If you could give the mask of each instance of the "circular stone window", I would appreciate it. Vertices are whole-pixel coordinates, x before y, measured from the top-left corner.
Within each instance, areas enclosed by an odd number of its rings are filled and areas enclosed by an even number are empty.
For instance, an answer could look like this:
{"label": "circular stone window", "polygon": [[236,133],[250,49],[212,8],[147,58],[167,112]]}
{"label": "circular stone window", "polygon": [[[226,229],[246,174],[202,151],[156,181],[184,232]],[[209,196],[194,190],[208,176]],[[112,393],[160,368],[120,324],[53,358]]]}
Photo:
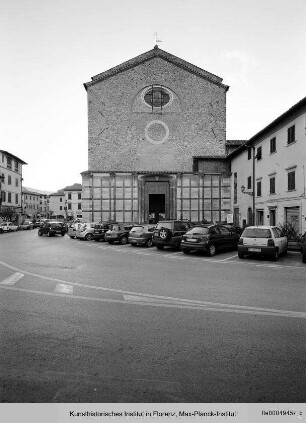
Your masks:
{"label": "circular stone window", "polygon": [[161,86],[153,86],[151,87],[146,89],[143,93],[143,100],[145,104],[152,108],[161,108],[165,107],[170,104],[172,100],[172,96],[169,90]]}
{"label": "circular stone window", "polygon": [[163,122],[159,120],[155,120],[150,122],[146,125],[145,132],[146,139],[151,143],[156,145],[164,143],[168,138],[169,136],[169,129],[167,125]]}

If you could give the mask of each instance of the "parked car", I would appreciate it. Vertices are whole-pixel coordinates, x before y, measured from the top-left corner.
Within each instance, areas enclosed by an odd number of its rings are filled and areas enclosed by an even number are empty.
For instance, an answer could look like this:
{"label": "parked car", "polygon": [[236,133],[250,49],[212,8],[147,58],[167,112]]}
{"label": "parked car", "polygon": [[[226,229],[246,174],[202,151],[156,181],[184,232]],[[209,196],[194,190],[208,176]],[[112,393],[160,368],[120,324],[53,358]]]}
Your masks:
{"label": "parked car", "polygon": [[16,223],[10,222],[5,222],[0,225],[4,232],[8,232],[17,231],[20,229],[19,225],[14,224]]}
{"label": "parked car", "polygon": [[38,231],[38,236],[41,236],[45,234],[49,237],[59,234],[63,236],[65,235],[66,231],[64,224],[62,222],[46,220],[39,228]]}
{"label": "parked car", "polygon": [[212,224],[213,225],[207,225],[195,226],[182,237],[181,246],[183,253],[188,254],[192,251],[200,251],[205,252],[209,254],[209,256],[214,256],[218,250],[225,249],[237,249],[237,245],[239,240],[239,236],[236,232],[225,226]]}
{"label": "parked car", "polygon": [[93,240],[94,238],[93,233],[94,235],[94,229],[96,224],[95,222],[89,223],[91,222],[87,222],[80,225],[79,225],[76,231],[76,238],[81,239],[88,241]]}
{"label": "parked car", "polygon": [[79,226],[81,226],[81,223],[79,222],[69,222],[71,223],[67,224],[68,228],[67,231],[67,235],[71,238],[75,238],[76,236],[76,232]]}
{"label": "parked car", "polygon": [[129,242],[132,246],[141,245],[148,247],[151,247],[153,244],[153,232],[155,228],[156,225],[150,224],[146,224],[148,225],[136,225],[130,230],[128,238]]}
{"label": "parked car", "polygon": [[128,238],[130,230],[133,228],[134,224],[128,223],[118,223],[114,224],[111,224],[110,228],[105,234],[105,241],[106,241],[111,244],[115,242],[118,242],[123,245],[128,243]]}
{"label": "parked car", "polygon": [[33,223],[30,221],[25,221],[20,225],[20,229],[29,230],[34,228]]}
{"label": "parked car", "polygon": [[93,237],[94,241],[98,242],[101,241],[105,241],[105,234],[110,228],[110,224],[108,223],[97,223],[94,228]]}
{"label": "parked car", "polygon": [[36,220],[34,224],[34,228],[39,228],[44,222],[48,220],[49,219],[40,219]]}
{"label": "parked car", "polygon": [[187,232],[194,226],[191,222],[184,220],[166,220],[164,221],[159,221],[156,226],[153,235],[153,241],[157,249],[162,250],[166,246],[170,246],[174,248],[180,248],[182,237]]}
{"label": "parked car", "polygon": [[283,234],[280,228],[276,226],[250,226],[245,228],[239,240],[238,245],[238,258],[243,259],[245,255],[259,255],[270,258],[275,261],[277,260],[279,255],[287,252],[287,237],[283,235]]}

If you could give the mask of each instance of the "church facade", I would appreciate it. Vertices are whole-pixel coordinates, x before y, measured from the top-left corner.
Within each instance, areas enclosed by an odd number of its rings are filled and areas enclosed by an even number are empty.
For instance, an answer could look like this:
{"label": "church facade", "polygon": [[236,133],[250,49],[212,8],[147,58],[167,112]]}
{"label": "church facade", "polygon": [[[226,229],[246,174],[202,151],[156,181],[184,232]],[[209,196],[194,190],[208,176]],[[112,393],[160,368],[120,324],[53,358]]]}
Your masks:
{"label": "church facade", "polygon": [[84,221],[110,221],[139,223],[152,222],[163,219],[187,219],[197,223],[203,220],[224,221],[230,212],[230,175],[229,164],[226,160],[226,93],[229,87],[224,85],[221,78],[164,51],[156,46],[151,50],[94,77],[84,85],[88,98],[88,170],[82,173],[82,204]]}

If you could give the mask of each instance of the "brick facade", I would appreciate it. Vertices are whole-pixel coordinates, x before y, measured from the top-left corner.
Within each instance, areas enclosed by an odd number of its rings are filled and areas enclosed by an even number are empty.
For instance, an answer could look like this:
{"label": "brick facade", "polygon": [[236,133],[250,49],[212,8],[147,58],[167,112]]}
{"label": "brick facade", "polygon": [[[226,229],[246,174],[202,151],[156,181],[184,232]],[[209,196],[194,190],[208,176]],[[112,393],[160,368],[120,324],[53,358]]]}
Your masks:
{"label": "brick facade", "polygon": [[[94,76],[91,82],[84,84],[88,95],[88,172],[83,172],[83,219],[88,220],[146,221],[149,213],[148,196],[164,195],[166,199],[165,218],[175,218],[187,215],[191,217],[191,209],[196,220],[204,216],[204,206],[197,197],[201,195],[205,180],[200,175],[194,175],[194,156],[212,156],[221,158],[225,156],[226,132],[226,92],[228,87],[222,84],[222,79],[156,47],[154,49],[99,75]],[[158,107],[151,107],[145,100],[153,88],[162,90],[161,98],[168,98],[167,103]],[[183,202],[182,188],[184,184],[190,188]],[[214,173],[221,173],[216,162],[213,167]],[[220,163],[223,175],[225,168]],[[153,180],[149,180],[151,173]]]}

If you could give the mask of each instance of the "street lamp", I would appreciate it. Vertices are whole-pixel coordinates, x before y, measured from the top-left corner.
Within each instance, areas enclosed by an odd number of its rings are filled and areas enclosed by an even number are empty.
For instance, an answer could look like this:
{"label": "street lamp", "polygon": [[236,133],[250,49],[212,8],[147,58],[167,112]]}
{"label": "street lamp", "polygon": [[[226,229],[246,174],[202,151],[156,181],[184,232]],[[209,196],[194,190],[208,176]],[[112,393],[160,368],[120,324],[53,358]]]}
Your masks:
{"label": "street lamp", "polygon": [[254,196],[254,192],[252,190],[251,192],[245,191],[245,187],[243,184],[241,187],[241,192],[244,194],[251,195],[249,196]]}

